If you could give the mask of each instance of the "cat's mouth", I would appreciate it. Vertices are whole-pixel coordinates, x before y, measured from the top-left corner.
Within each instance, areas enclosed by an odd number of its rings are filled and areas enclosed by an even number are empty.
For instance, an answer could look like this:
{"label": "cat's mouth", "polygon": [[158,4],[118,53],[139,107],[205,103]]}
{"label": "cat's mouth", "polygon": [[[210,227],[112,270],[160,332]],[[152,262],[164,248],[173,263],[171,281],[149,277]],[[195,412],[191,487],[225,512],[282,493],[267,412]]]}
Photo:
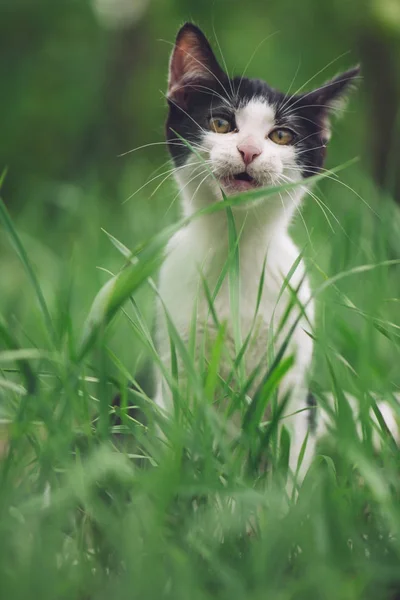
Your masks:
{"label": "cat's mouth", "polygon": [[254,183],[255,181],[253,177],[251,176],[246,172],[242,172],[234,176],[234,179],[237,181],[245,181],[250,183]]}
{"label": "cat's mouth", "polygon": [[247,172],[243,171],[230,177],[225,177],[220,180],[223,186],[228,192],[233,193],[240,192],[256,188],[260,186],[260,183]]}

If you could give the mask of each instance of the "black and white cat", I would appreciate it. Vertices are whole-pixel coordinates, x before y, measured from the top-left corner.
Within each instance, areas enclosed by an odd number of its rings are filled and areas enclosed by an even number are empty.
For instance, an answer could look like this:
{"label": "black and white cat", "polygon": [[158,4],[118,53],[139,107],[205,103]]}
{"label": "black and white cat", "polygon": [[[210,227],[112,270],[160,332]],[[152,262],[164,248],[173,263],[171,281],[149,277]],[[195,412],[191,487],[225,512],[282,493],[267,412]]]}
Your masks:
{"label": "black and white cat", "polygon": [[[240,270],[239,312],[241,335],[244,340],[253,326],[253,332],[244,359],[246,373],[250,374],[259,364],[264,364],[263,375],[267,369],[267,353],[272,318],[276,328],[293,296],[288,286],[279,298],[284,280],[300,254],[288,233],[288,227],[306,192],[308,178],[322,170],[329,136],[329,117],[345,97],[360,72],[358,67],[343,73],[316,90],[298,95],[286,95],[273,89],[265,81],[236,77],[231,80],[220,66],[206,38],[196,26],[187,23],[179,31],[170,62],[168,93],[169,112],[166,127],[168,146],[176,167],[175,175],[179,187],[184,215],[188,216],[202,208],[223,199],[221,188],[228,195],[252,189],[297,182],[300,186],[233,208],[239,240]],[[165,315],[166,308],[182,339],[188,342],[195,311],[197,342],[201,346],[205,334],[210,344],[217,332],[204,291],[203,277],[210,290],[214,290],[229,253],[228,224],[225,210],[194,219],[170,240],[160,276],[159,289],[163,304],[158,306],[157,345],[163,361],[170,369],[170,343]],[[290,391],[290,400],[285,410],[286,414],[298,413],[284,420],[291,433],[290,467],[295,471],[300,450],[308,432],[307,393],[307,376],[312,361],[313,343],[307,332],[314,320],[314,310],[304,266],[301,261],[290,278],[290,288],[296,290],[299,302],[306,307],[307,318],[303,316],[291,339],[286,355],[293,355],[295,360],[280,386],[281,396]],[[213,303],[219,322],[227,325],[225,344],[232,357],[237,354],[228,278],[226,276]],[[171,397],[165,382],[159,374],[156,402],[162,407],[171,410]],[[288,322],[273,343],[278,347],[299,312],[299,308],[293,308]],[[310,435],[302,470],[306,469],[313,454],[314,442]],[[259,286],[265,264],[265,277],[255,328],[254,323]],[[232,363],[228,359],[220,372],[223,378],[230,372]],[[195,153],[181,141],[181,136],[196,149]]]}

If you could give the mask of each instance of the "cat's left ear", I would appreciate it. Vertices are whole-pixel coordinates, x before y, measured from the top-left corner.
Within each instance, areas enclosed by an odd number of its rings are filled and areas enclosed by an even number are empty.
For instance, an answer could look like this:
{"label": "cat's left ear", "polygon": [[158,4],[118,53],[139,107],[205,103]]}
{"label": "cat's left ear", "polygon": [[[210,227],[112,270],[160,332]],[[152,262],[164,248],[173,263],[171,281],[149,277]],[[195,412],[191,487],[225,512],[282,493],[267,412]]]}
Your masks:
{"label": "cat's left ear", "polygon": [[304,104],[313,109],[319,116],[326,131],[326,136],[328,140],[330,136],[329,125],[329,117],[334,113],[339,114],[344,109],[348,99],[348,95],[356,86],[357,82],[360,78],[360,66],[358,65],[351,69],[338,75],[319,88],[311,92],[303,94],[301,97]]}
{"label": "cat's left ear", "polygon": [[189,90],[194,87],[196,83],[203,86],[208,85],[215,86],[217,84],[223,84],[227,77],[218,62],[207,39],[201,30],[196,26],[191,23],[186,23],[179,31],[176,39],[174,49],[170,61],[169,70],[168,91],[167,98],[177,104],[183,106],[186,102],[186,97]]}

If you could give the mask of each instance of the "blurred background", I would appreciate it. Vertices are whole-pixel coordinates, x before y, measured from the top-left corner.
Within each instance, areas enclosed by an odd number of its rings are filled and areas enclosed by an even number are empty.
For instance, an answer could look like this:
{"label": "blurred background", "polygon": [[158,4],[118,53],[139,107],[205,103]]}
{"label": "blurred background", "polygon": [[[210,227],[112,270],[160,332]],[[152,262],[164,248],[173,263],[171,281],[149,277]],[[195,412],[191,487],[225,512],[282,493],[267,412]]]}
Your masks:
{"label": "blurred background", "polygon": [[[96,292],[109,276],[103,269],[115,272],[123,263],[102,231],[103,227],[131,248],[169,224],[178,216],[177,191],[170,177],[162,183],[169,159],[164,144],[165,96],[169,55],[177,29],[188,19],[204,29],[218,54],[217,39],[231,73],[263,78],[274,87],[294,91],[310,80],[305,89],[316,87],[338,72],[361,61],[363,78],[342,119],[334,124],[327,166],[332,167],[359,156],[359,162],[340,173],[341,183],[327,179],[318,186],[317,194],[328,208],[324,211],[309,197],[302,215],[293,225],[293,235],[306,252],[315,283],[344,269],[400,257],[400,111],[400,2],[396,0],[263,0],[56,0],[3,0],[0,7],[1,130],[0,169],[8,168],[1,193],[37,271],[46,296],[57,315],[67,311],[77,333]],[[326,297],[319,310],[320,322],[340,356],[358,368],[366,386],[389,382],[399,384],[398,361],[386,336],[371,327],[371,319],[391,321],[395,333],[399,324],[399,269],[392,268],[345,280],[339,289],[359,308],[355,311],[343,306],[343,295]],[[44,336],[37,308],[23,271],[5,233],[0,230],[0,312],[26,346]],[[110,345],[117,345],[129,368],[135,369],[146,360],[121,321],[110,332]],[[139,300],[150,323],[153,301],[146,289]],[[315,370],[323,386],[324,368]],[[128,152],[148,143],[146,148]]]}

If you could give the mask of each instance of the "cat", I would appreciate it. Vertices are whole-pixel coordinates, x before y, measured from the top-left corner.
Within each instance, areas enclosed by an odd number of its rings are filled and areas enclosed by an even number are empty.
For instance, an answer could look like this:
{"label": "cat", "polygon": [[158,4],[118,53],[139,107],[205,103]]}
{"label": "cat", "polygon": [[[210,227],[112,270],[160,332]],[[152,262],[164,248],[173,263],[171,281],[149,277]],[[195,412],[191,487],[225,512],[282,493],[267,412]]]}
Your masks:
{"label": "cat", "polygon": [[[291,183],[299,183],[296,187],[234,206],[232,211],[238,237],[239,271],[239,317],[242,340],[252,331],[244,359],[244,368],[247,375],[263,364],[262,376],[267,371],[272,319],[276,330],[296,289],[298,301],[305,308],[284,355],[294,357],[294,363],[280,383],[279,398],[290,397],[285,409],[285,425],[290,429],[291,441],[289,465],[294,474],[306,435],[307,444],[299,476],[306,472],[314,452],[315,437],[310,427],[307,380],[313,354],[312,330],[314,323],[314,306],[303,260],[293,269],[300,252],[291,239],[288,229],[309,187],[308,179],[323,169],[330,132],[330,116],[341,104],[356,81],[360,70],[358,66],[341,74],[315,90],[296,95],[283,94],[261,80],[238,77],[230,78],[220,65],[206,37],[196,25],[187,22],[178,32],[170,61],[167,98],[169,111],[166,126],[167,143],[175,168],[175,177],[180,190],[183,214],[187,217],[222,200],[237,193]],[[204,283],[213,292],[229,255],[229,231],[226,210],[196,217],[171,238],[160,273],[157,318],[157,349],[166,368],[171,369],[171,355],[166,310],[182,341],[189,342],[195,306],[196,338],[199,349],[206,334],[209,349],[219,332],[210,311]],[[226,276],[214,300],[214,310],[219,322],[226,324],[225,347],[234,358],[238,351],[228,275]],[[173,410],[171,394],[162,375],[158,373],[156,402],[165,411]],[[286,323],[274,341],[275,349],[279,347],[301,309],[295,304]],[[229,377],[231,362],[227,359],[220,367],[221,378]],[[259,376],[248,393],[253,395],[262,380]],[[292,270],[289,284],[281,291],[285,279]],[[262,294],[259,301],[259,287],[263,277]],[[180,379],[186,374],[180,365]]]}

